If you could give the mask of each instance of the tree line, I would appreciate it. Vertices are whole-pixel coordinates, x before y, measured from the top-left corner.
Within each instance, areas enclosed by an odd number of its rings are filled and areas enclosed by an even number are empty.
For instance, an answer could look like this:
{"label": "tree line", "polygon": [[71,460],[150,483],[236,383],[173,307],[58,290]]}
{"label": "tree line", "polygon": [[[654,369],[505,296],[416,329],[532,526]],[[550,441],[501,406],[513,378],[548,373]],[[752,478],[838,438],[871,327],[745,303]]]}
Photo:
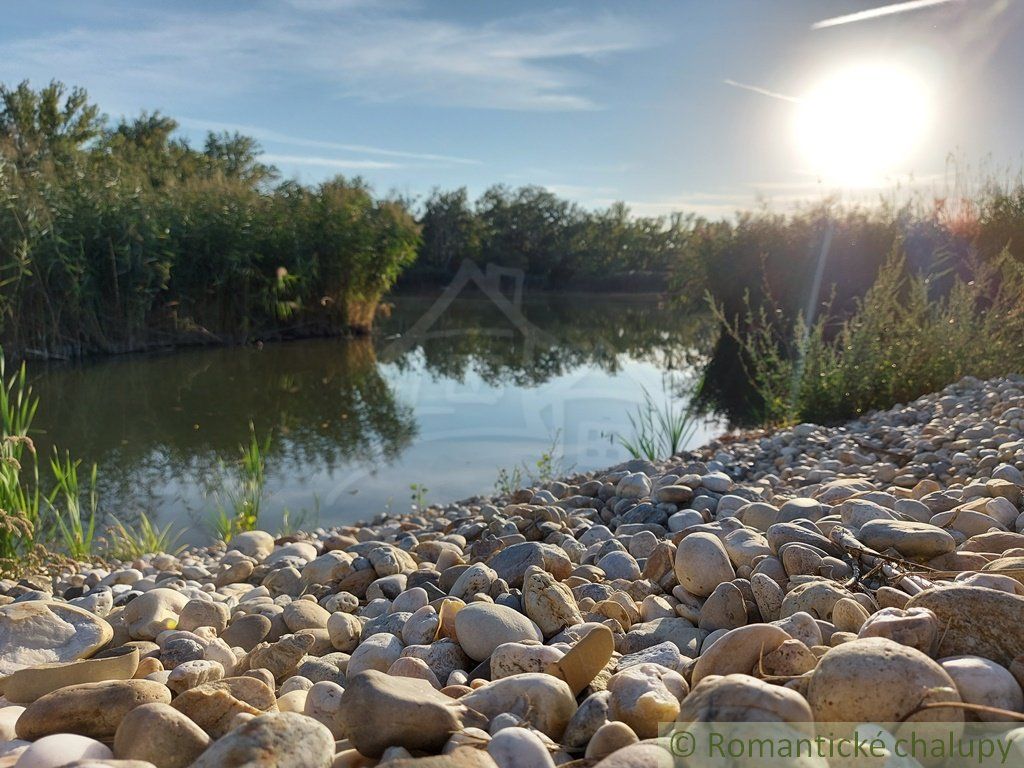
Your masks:
{"label": "tree line", "polygon": [[419,226],[404,200],[376,196],[364,181],[340,176],[310,187],[279,178],[276,169],[260,161],[261,149],[254,139],[234,133],[209,133],[201,148],[176,135],[177,122],[155,112],[110,123],[82,90],[54,82],[37,91],[24,82],[14,88],[0,87],[0,342],[11,351],[52,356],[98,351],[110,352],[192,342],[228,341],[287,334],[315,335],[368,327],[379,299],[414,259],[420,241]]}

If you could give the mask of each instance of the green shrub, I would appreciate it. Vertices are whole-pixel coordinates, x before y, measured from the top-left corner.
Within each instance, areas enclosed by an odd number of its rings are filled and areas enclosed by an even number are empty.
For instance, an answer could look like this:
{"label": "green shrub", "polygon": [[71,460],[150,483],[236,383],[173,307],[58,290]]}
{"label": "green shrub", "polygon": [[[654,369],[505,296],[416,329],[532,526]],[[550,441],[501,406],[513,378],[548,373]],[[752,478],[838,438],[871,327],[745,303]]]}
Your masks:
{"label": "green shrub", "polygon": [[764,404],[763,420],[769,423],[808,421],[823,423],[835,422],[915,399],[966,376],[984,378],[1024,370],[1024,268],[1005,251],[988,265],[976,265],[971,279],[955,278],[947,292],[936,297],[927,279],[909,272],[903,252],[896,249],[883,266],[874,283],[844,320],[827,310],[809,325],[802,316],[789,323],[769,306],[754,307],[748,296],[745,318],[728,317],[719,305],[715,307],[724,328],[739,344],[749,379]]}

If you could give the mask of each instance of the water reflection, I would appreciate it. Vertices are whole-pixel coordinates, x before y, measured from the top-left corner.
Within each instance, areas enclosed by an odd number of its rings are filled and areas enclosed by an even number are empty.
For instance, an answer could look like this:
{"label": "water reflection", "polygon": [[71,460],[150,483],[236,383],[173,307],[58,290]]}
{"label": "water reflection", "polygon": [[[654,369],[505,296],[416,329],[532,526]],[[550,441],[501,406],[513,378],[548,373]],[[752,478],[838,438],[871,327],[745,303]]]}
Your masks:
{"label": "water reflection", "polygon": [[323,339],[241,348],[193,349],[162,355],[121,357],[76,364],[36,364],[29,369],[41,401],[38,443],[66,448],[86,462],[98,463],[104,509],[124,517],[141,508],[176,517],[208,506],[208,490],[218,482],[220,463],[233,461],[252,421],[258,434],[274,436],[267,460],[271,509],[320,506],[323,523],[370,516],[389,504],[408,503],[408,484],[425,481],[440,499],[490,490],[496,469],[537,453],[551,438],[530,414],[546,413],[543,424],[573,435],[576,466],[584,470],[625,457],[599,433],[628,427],[627,407],[642,397],[640,386],[656,386],[662,372],[692,373],[700,368],[712,329],[706,318],[684,317],[648,298],[541,296],[522,301],[517,319],[483,296],[458,298],[426,326],[421,321],[434,304],[434,297],[399,297],[374,339]]}

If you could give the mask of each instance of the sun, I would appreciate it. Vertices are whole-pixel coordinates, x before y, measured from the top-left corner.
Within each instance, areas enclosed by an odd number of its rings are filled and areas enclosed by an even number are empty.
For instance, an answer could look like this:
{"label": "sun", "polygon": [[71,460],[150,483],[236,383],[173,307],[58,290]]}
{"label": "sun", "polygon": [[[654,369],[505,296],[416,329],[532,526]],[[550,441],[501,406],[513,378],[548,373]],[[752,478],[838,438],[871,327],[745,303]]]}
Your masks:
{"label": "sun", "polygon": [[827,183],[845,186],[868,186],[881,183],[887,174],[910,171],[909,162],[916,148],[926,138],[932,118],[927,86],[920,76],[909,68],[891,63],[873,62],[859,64],[840,69],[826,76],[797,102],[794,134],[797,147],[809,169]]}

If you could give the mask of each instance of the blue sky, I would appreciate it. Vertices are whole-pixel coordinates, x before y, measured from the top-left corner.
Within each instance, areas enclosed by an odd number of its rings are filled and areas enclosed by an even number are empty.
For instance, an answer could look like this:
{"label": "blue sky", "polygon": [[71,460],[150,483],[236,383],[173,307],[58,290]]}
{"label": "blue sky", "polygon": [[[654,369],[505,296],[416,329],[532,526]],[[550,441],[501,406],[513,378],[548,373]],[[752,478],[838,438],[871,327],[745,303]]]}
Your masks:
{"label": "blue sky", "polygon": [[718,216],[767,198],[777,208],[821,196],[837,185],[809,165],[792,127],[799,100],[832,70],[860,62],[886,61],[912,72],[930,107],[926,125],[874,185],[887,190],[895,183],[944,186],[951,151],[972,168],[1019,171],[1024,117],[1024,51],[1019,45],[1024,19],[1021,0],[915,0],[902,12],[816,28],[815,23],[885,5],[885,0],[766,0],[623,2],[284,0],[279,2],[5,1],[0,29],[0,80],[10,85],[27,77],[38,86],[53,78],[83,86],[111,117],[157,109],[179,120],[184,133],[199,140],[207,129],[236,128],[259,138],[270,160],[286,174],[311,183],[337,173],[367,177],[378,190],[421,196],[434,187],[467,186],[474,195],[493,183],[540,184],[591,207],[622,199],[644,214],[683,210]]}

